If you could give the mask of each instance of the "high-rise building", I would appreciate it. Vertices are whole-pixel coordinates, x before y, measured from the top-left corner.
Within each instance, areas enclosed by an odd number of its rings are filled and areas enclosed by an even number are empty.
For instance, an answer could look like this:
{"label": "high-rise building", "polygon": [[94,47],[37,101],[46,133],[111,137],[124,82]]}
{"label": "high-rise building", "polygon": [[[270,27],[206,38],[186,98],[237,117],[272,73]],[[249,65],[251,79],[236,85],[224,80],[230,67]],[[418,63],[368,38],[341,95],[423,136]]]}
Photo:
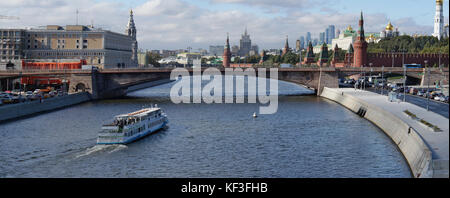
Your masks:
{"label": "high-rise building", "polygon": [[325,32],[321,32],[319,35],[319,42],[322,43],[327,42],[325,36],[326,38],[326,36]]}
{"label": "high-rise building", "polygon": [[319,44],[319,40],[316,38],[312,41],[314,46],[318,45]]}
{"label": "high-rise building", "polygon": [[297,52],[301,50],[301,44],[300,40],[296,40],[296,50]]}
{"label": "high-rise building", "polygon": [[443,4],[444,0],[436,0],[436,13],[434,21],[434,31],[433,36],[438,38],[439,40],[443,36],[444,30],[444,23],[443,8]]}
{"label": "high-rise building", "polygon": [[311,34],[312,33],[308,32],[306,34],[306,39],[305,43],[308,44],[313,41],[311,39]]}
{"label": "high-rise building", "polygon": [[299,40],[300,40],[300,49],[305,49],[305,37],[303,36],[301,36]]}
{"label": "high-rise building", "polygon": [[239,55],[242,56],[248,56],[252,46],[251,43],[250,35],[248,35],[247,30],[247,28],[246,28],[244,33],[241,38],[240,41]]}
{"label": "high-rise building", "polygon": [[327,29],[326,43],[329,44],[331,44],[333,38],[334,40],[335,36],[335,26],[333,25],[329,25],[329,27]]}

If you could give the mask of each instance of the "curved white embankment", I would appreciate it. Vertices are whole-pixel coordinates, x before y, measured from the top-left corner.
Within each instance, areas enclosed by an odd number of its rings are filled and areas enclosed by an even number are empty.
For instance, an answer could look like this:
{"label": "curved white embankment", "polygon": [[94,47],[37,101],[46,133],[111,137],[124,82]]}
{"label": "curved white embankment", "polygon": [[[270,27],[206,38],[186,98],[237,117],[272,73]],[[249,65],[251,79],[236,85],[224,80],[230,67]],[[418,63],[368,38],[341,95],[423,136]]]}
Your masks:
{"label": "curved white embankment", "polygon": [[376,106],[367,103],[357,98],[334,89],[326,88],[325,87],[320,96],[329,99],[338,103],[359,114],[376,125],[384,131],[398,147],[407,161],[414,177],[419,178],[428,177],[432,177],[433,173],[431,164],[432,158],[432,153],[418,133],[401,119],[386,111]]}

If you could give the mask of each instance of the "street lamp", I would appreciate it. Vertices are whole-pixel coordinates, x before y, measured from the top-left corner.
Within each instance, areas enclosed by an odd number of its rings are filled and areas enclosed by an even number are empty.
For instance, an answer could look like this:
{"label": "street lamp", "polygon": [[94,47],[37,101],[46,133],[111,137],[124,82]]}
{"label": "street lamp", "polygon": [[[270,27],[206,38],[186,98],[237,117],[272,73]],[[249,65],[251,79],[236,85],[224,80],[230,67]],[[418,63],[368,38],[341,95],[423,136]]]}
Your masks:
{"label": "street lamp", "polygon": [[384,64],[382,67],[382,95],[384,95],[384,83],[385,85],[384,80]]}
{"label": "street lamp", "polygon": [[403,74],[404,75],[403,78],[403,102],[406,102],[406,72],[405,57],[404,58],[406,50],[404,49],[400,50],[402,51],[402,58]]}
{"label": "street lamp", "polygon": [[424,61],[425,65],[425,71],[426,69],[425,74],[426,75],[428,76],[428,81],[427,85],[428,83],[426,98],[427,96],[427,111],[429,111],[429,97],[428,95],[429,91],[429,87],[430,89],[429,85],[430,81],[429,83],[430,77],[429,79],[430,72],[428,68],[428,64],[427,66],[428,60],[426,60]]}
{"label": "street lamp", "polygon": [[370,63],[369,64],[370,69],[369,78],[373,80],[372,75],[372,70],[373,72],[372,68],[372,65],[374,64]]}

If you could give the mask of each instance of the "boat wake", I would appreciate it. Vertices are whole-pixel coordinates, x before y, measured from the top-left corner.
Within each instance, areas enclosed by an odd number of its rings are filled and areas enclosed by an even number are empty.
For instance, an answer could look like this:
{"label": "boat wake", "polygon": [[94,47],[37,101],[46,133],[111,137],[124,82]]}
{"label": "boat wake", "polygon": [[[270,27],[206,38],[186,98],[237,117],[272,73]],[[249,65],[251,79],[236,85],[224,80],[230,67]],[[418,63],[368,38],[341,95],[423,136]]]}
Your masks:
{"label": "boat wake", "polygon": [[84,151],[83,151],[74,158],[78,158],[94,154],[94,153],[103,152],[113,153],[124,149],[129,148],[125,145],[121,145],[117,144],[119,145],[96,145],[92,147],[88,148]]}

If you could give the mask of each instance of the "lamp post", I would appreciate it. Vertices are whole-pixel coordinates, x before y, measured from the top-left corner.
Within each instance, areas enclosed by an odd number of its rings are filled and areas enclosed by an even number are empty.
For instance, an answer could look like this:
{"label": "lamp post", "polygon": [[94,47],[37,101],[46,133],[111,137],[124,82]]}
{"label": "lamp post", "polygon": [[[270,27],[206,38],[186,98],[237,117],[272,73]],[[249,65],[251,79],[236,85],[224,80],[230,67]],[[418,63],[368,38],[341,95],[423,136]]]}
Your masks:
{"label": "lamp post", "polygon": [[382,95],[384,95],[384,83],[385,85],[384,80],[384,64],[382,67]]}
{"label": "lamp post", "polygon": [[374,64],[370,63],[369,64],[370,69],[369,78],[373,80],[372,77],[372,73],[373,69],[372,71],[372,65]]}
{"label": "lamp post", "polygon": [[394,53],[394,49],[392,52],[392,67],[394,67],[394,55],[395,57]]}
{"label": "lamp post", "polygon": [[425,65],[425,71],[426,69],[425,74],[426,76],[427,74],[428,80],[427,93],[426,98],[427,96],[427,105],[426,107],[428,112],[429,110],[429,95],[428,97],[429,89],[429,79],[430,81],[429,76],[430,74],[427,63],[428,63],[428,60],[426,60],[424,61]]}
{"label": "lamp post", "polygon": [[404,58],[406,50],[404,48],[402,51],[402,58],[403,74],[404,75],[403,78],[403,102],[406,102],[406,72],[405,57]]}
{"label": "lamp post", "polygon": [[299,67],[303,66],[302,65],[302,51],[300,48],[299,53]]}

